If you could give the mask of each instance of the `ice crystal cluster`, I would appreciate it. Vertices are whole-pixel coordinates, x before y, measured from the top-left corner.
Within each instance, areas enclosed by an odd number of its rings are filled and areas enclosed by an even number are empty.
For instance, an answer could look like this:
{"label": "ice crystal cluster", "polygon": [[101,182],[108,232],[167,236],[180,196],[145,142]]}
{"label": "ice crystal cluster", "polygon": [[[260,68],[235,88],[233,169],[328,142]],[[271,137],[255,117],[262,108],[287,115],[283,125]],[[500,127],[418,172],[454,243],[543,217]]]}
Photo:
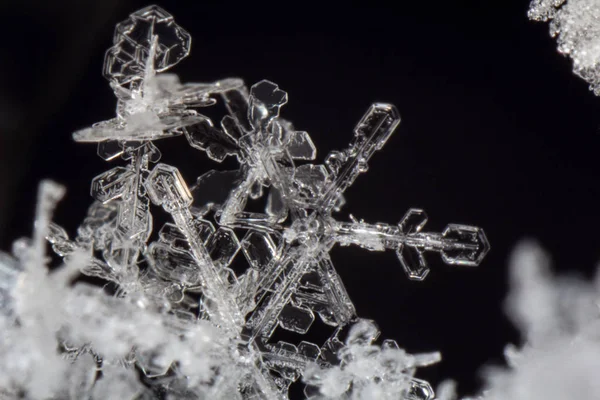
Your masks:
{"label": "ice crystal cluster", "polygon": [[[305,396],[312,399],[391,399],[426,400],[435,397],[429,384],[415,377],[416,369],[439,361],[439,353],[409,355],[392,340],[378,341],[379,331],[374,321],[359,318],[328,253],[336,245],[356,245],[371,251],[393,250],[409,279],[423,280],[429,272],[424,253],[435,252],[449,265],[477,266],[490,248],[481,228],[450,223],[441,234],[424,230],[428,218],[422,209],[410,209],[397,224],[369,223],[351,217],[346,221],[335,217],[345,203],[344,192],[367,169],[370,158],[381,150],[401,120],[394,105],[379,103],[371,105],[356,126],[348,148],[330,153],[321,164],[315,163],[316,150],[309,135],[278,115],[288,95],[270,81],[261,81],[248,89],[240,79],[226,79],[211,83],[180,83],[176,75],[163,73],[189,55],[191,38],[166,11],[153,5],[136,12],[116,27],[113,46],[107,51],[103,70],[117,98],[116,117],[73,133],[75,141],[96,144],[100,158],[118,164],[93,179],[90,190],[94,199],[83,222],[72,236],[51,220],[51,213],[65,189],[49,181],[41,184],[33,238],[16,240],[11,255],[0,254],[0,398],[41,399],[286,399],[290,385],[300,379],[305,385]],[[205,171],[190,186],[176,167],[160,162],[159,141],[164,139],[185,141],[217,163],[234,156],[240,167],[234,171]],[[323,343],[277,341],[277,330],[306,334],[317,317],[332,330],[331,337]],[[226,113],[217,123],[201,113],[203,109],[221,103]],[[49,271],[47,241],[64,264]],[[79,273],[104,281],[103,287],[77,281]],[[249,211],[249,205],[263,200],[263,212]],[[155,227],[156,214],[161,212],[168,222]]]}
{"label": "ice crystal cluster", "polygon": [[550,21],[550,34],[557,39],[559,52],[570,57],[573,61],[573,68],[575,73],[587,81],[596,95],[600,95],[600,0],[532,0],[528,14],[531,19],[542,21]]}

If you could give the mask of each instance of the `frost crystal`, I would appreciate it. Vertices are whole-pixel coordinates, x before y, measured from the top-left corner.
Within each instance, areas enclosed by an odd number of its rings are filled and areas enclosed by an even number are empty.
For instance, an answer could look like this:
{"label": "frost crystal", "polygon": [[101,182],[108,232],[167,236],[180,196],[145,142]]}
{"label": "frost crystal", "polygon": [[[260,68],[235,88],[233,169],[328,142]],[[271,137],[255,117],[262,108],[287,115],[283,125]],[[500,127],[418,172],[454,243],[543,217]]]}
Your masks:
{"label": "frost crystal", "polygon": [[[302,378],[307,396],[316,399],[355,398],[426,400],[435,397],[428,383],[414,377],[416,369],[439,361],[439,353],[408,355],[391,339],[378,344],[379,329],[372,321],[359,319],[328,253],[335,244],[360,246],[370,251],[394,250],[409,279],[422,281],[429,272],[424,253],[437,252],[448,265],[477,266],[490,248],[481,228],[450,223],[440,234],[423,230],[428,218],[423,210],[410,209],[398,224],[368,223],[351,217],[345,222],[333,216],[345,204],[344,193],[367,168],[370,158],[383,147],[401,120],[394,105],[374,103],[359,120],[348,148],[330,153],[323,164],[313,163],[317,152],[308,132],[299,131],[279,115],[288,95],[270,81],[260,81],[248,90],[240,79],[227,79],[211,83],[180,83],[176,75],[162,73],[188,56],[192,39],[165,11],[153,5],[137,12],[115,28],[114,44],[105,55],[104,74],[118,98],[116,117],[73,133],[75,141],[97,143],[99,156],[108,161],[125,161],[93,179],[91,193],[95,200],[72,240],[64,229],[50,221],[50,211],[63,192],[57,184],[42,184],[33,241],[16,241],[13,256],[0,256],[0,323],[2,327],[0,387],[3,395],[40,399],[53,398],[286,399],[290,384]],[[180,135],[217,163],[232,155],[240,165],[233,171],[210,171],[201,175],[190,188],[176,167],[159,162],[161,154],[155,141]],[[276,342],[277,329],[306,334],[317,316],[334,332],[324,344]],[[63,266],[48,274],[43,237],[64,260]],[[217,124],[199,111],[220,101],[228,112]],[[79,272],[105,281],[105,289],[73,281]],[[152,213],[163,208],[170,220],[155,230]],[[248,211],[261,198],[266,205],[263,212]],[[231,267],[237,259],[246,267]]]}
{"label": "frost crystal", "polygon": [[573,68],[575,73],[587,81],[596,95],[600,95],[600,2],[596,0],[532,0],[528,14],[531,19],[543,21],[551,20],[550,25],[550,34],[557,39],[559,52],[569,56],[573,61]]}

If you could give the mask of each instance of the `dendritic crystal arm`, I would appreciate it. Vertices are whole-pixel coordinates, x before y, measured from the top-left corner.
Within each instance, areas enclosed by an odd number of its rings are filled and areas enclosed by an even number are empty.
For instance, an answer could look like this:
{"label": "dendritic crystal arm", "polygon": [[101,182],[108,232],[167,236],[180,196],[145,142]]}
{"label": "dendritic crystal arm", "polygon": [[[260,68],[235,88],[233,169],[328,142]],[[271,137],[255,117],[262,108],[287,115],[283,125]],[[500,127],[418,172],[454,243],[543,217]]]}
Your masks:
{"label": "dendritic crystal arm", "polygon": [[431,233],[421,231],[427,221],[427,217],[424,211],[419,209],[410,209],[397,226],[391,226],[383,223],[371,224],[356,221],[350,222],[341,222],[333,221],[332,227],[335,240],[342,245],[354,244],[372,250],[380,250],[391,249],[395,251],[405,271],[410,279],[423,280],[429,272],[424,256],[425,252],[439,252],[444,262],[451,265],[472,266],[478,266],[489,250],[489,244],[482,229],[471,226],[455,224],[449,224],[442,233]]}
{"label": "dendritic crystal arm", "polygon": [[172,215],[174,222],[185,236],[190,246],[192,253],[196,259],[204,290],[205,295],[211,299],[217,310],[211,313],[216,322],[229,330],[236,332],[243,324],[243,317],[239,311],[236,303],[218,270],[214,264],[194,223],[194,218],[189,209],[192,202],[192,197],[178,170],[165,164],[158,164],[150,174],[145,184],[151,199],[154,203],[161,206]]}
{"label": "dendritic crystal arm", "polygon": [[348,187],[352,185],[358,176],[368,170],[368,162],[375,152],[381,149],[398,126],[400,122],[400,116],[397,110],[392,104],[376,103],[371,106],[357,125],[354,131],[354,137],[348,149],[341,152],[333,152],[328,155],[325,162],[331,174],[330,179],[318,203],[318,209],[329,210],[339,203],[338,199]]}

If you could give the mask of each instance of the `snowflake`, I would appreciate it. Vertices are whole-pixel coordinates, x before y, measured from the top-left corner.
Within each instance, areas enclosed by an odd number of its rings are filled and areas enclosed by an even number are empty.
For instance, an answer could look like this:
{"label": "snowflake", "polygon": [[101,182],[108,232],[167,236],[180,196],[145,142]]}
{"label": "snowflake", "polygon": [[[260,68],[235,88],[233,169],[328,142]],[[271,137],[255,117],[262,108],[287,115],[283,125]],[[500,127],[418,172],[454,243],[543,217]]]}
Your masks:
{"label": "snowflake", "polygon": [[[308,132],[299,131],[279,115],[288,95],[270,81],[261,81],[248,89],[240,79],[227,79],[211,83],[181,84],[175,75],[162,73],[189,55],[191,36],[175,23],[172,16],[155,5],[136,12],[116,28],[113,45],[106,54],[104,71],[118,99],[116,117],[73,133],[75,141],[98,143],[98,155],[108,161],[120,159],[126,161],[93,179],[91,193],[95,200],[73,240],[62,227],[50,222],[50,206],[60,189],[42,189],[34,243],[23,242],[14,248],[20,262],[9,256],[1,259],[0,272],[11,276],[0,297],[9,343],[42,347],[46,363],[21,363],[26,375],[53,380],[45,395],[84,398],[152,396],[165,392],[170,398],[285,399],[290,385],[302,377],[308,395],[318,398],[403,398],[411,400],[431,400],[435,394],[427,382],[414,378],[416,368],[439,361],[439,353],[408,355],[392,340],[375,343],[380,331],[372,321],[360,319],[328,254],[335,244],[360,246],[371,251],[394,250],[410,280],[423,280],[429,272],[424,253],[436,252],[450,265],[477,266],[490,248],[482,229],[450,223],[441,233],[423,231],[428,218],[422,209],[410,209],[398,224],[366,223],[351,216],[347,222],[333,217],[345,204],[344,193],[367,168],[372,155],[381,150],[401,121],[395,106],[378,102],[370,106],[355,128],[348,148],[330,153],[323,164],[314,163],[317,152]],[[159,161],[161,154],[154,141],[181,136],[216,162],[235,156],[240,167],[232,171],[208,171],[190,188],[177,168]],[[322,346],[305,341],[295,344],[273,340],[276,328],[306,335],[317,316],[334,331]],[[65,264],[46,287],[42,238],[46,237]],[[28,383],[9,373],[0,387],[42,397],[43,382]],[[99,288],[79,283],[70,287],[73,271],[100,278],[116,288],[113,296]],[[153,239],[153,204],[162,208],[170,218]],[[228,112],[217,125],[200,111],[220,102]],[[28,342],[18,340],[23,330],[42,331]],[[59,353],[48,344],[57,340],[67,364],[61,363]],[[51,377],[39,370],[45,365],[58,365]],[[250,205],[263,200],[264,212],[250,211]],[[1,347],[13,361],[18,351]],[[139,382],[130,371],[137,368],[144,378]],[[237,259],[246,262],[245,268],[232,268]],[[30,282],[24,292],[15,282]]]}

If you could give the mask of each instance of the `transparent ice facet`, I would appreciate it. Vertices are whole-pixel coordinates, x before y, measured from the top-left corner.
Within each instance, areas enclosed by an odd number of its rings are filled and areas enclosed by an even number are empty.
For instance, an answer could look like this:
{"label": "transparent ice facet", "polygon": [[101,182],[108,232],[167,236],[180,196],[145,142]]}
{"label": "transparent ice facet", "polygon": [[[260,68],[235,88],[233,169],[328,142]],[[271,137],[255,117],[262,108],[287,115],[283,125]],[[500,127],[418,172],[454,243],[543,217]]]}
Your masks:
{"label": "transparent ice facet", "polygon": [[216,232],[212,234],[207,243],[206,246],[211,258],[217,267],[222,268],[229,266],[241,246],[233,230],[228,228],[220,227]]}
{"label": "transparent ice facet", "polygon": [[116,167],[96,177],[92,182],[91,195],[97,200],[104,203],[123,196],[135,177],[135,172],[123,167]]}
{"label": "transparent ice facet", "polygon": [[454,265],[475,266],[479,265],[489,250],[489,244],[485,235],[481,229],[476,227],[453,224],[449,224],[441,235],[444,239],[452,241],[450,245],[446,246],[442,251],[442,258],[446,263]]}
{"label": "transparent ice facet", "polygon": [[284,329],[303,334],[307,333],[315,318],[313,313],[310,309],[287,304],[282,310],[278,318],[279,325]]}
{"label": "transparent ice facet", "polygon": [[[172,16],[160,7],[153,5],[140,10],[132,14],[129,19],[118,24],[113,38],[114,46],[107,52],[104,65],[104,73],[107,78],[121,85],[136,79],[144,79],[145,65],[150,61],[158,73],[175,65],[189,54],[191,42],[191,35],[176,24]],[[158,38],[156,48],[151,52],[155,38]],[[155,58],[151,60],[148,59],[151,54]]]}

